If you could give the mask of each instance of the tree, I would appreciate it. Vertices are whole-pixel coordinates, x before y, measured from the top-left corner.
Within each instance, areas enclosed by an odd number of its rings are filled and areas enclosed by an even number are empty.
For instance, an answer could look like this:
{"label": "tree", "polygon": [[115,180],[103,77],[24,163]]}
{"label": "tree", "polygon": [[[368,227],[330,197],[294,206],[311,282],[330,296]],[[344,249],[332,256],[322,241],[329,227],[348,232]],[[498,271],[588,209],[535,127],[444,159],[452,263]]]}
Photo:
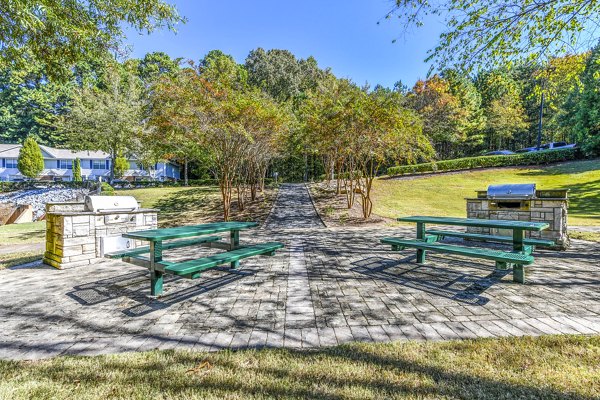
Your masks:
{"label": "tree", "polygon": [[174,76],[179,69],[181,59],[172,59],[170,56],[163,52],[154,52],[148,53],[137,63],[137,69],[138,75],[142,81],[148,85],[163,76]]}
{"label": "tree", "polygon": [[436,75],[425,81],[419,80],[407,98],[407,103],[409,107],[417,111],[423,120],[423,132],[428,137],[435,148],[438,156],[442,158],[450,158],[459,146],[467,139],[467,135],[471,113],[463,107],[459,98],[451,92],[450,82]]}
{"label": "tree", "polygon": [[308,90],[315,88],[318,81],[324,77],[325,72],[318,67],[316,60],[312,57],[305,59],[297,59],[290,51],[286,50],[273,49],[266,51],[260,47],[251,51],[245,61],[245,66],[248,71],[248,79],[249,83],[264,90],[278,101],[286,101],[296,99],[303,96]]}
{"label": "tree", "polygon": [[[349,126],[352,118],[352,101],[359,90],[353,83],[346,79],[338,79],[330,75],[320,83],[316,89],[308,93],[307,99],[303,102],[300,111],[300,119],[305,135],[305,142],[316,155],[321,158],[326,172],[326,179],[329,183],[335,174],[336,182],[336,192],[340,194],[344,175],[343,171],[346,166],[352,171],[353,167],[347,165],[347,153],[349,137],[353,133]],[[351,207],[353,198],[348,197],[348,207]]]}
{"label": "tree", "polygon": [[527,130],[527,119],[522,105],[521,88],[518,82],[506,70],[499,69],[484,72],[478,75],[474,81],[482,97],[482,107],[485,112],[486,118],[485,135],[488,149],[498,149],[510,143],[516,133]]}
{"label": "tree", "polygon": [[327,160],[323,163],[336,171],[338,194],[344,182],[348,209],[354,205],[355,192],[359,193],[362,212],[365,219],[369,218],[372,212],[373,201],[371,197],[373,181],[384,163],[415,162],[420,159],[431,157],[432,150],[428,140],[422,131],[422,123],[416,112],[403,106],[403,95],[399,92],[380,89],[369,92],[367,88],[360,88],[347,80],[330,77],[322,82],[317,89],[309,94],[302,109],[302,123],[316,152]]}
{"label": "tree", "polygon": [[400,94],[395,92],[376,91],[368,93],[364,90],[354,99],[354,116],[352,120],[353,129],[350,138],[350,158],[355,159],[356,173],[352,174],[356,181],[363,215],[366,220],[371,216],[373,204],[371,196],[373,182],[382,165],[386,163],[414,163],[419,159],[430,158],[433,152],[430,144],[423,132],[419,117],[414,111],[402,107]]}
{"label": "tree", "polygon": [[[197,68],[192,67],[181,70],[175,79],[164,78],[153,90],[151,125],[156,129],[154,136],[163,134],[174,143],[200,150],[196,154],[204,154],[213,173],[219,182],[223,207],[223,216],[226,221],[230,218],[233,191],[236,186],[241,190],[248,182],[249,177],[253,175],[252,168],[249,163],[257,153],[264,154],[267,159],[273,155],[273,147],[258,146],[259,143],[269,143],[286,129],[286,115],[278,105],[265,94],[255,88],[250,88],[246,83],[244,69],[235,63],[232,57],[217,51],[209,53]],[[266,168],[258,168],[258,174],[266,172]],[[186,153],[187,157],[195,153]]]}
{"label": "tree", "polygon": [[149,129],[144,129],[142,141],[146,152],[151,152],[157,158],[178,160],[183,166],[184,186],[188,185],[189,166],[190,162],[199,162],[206,165],[208,158],[208,151],[201,144],[201,137],[204,127],[203,117],[209,108],[208,102],[212,95],[206,81],[201,81],[197,69],[192,66],[178,71],[172,76],[168,75],[161,76],[153,85],[150,91],[149,106]]}
{"label": "tree", "polygon": [[448,0],[433,2],[422,0],[396,0],[395,5],[386,17],[398,16],[406,27],[423,24],[423,16],[430,14],[446,17],[447,30],[441,34],[439,42],[435,48],[429,51],[428,61],[434,60],[441,69],[455,65],[461,68],[470,68],[477,64],[489,68],[493,66],[511,64],[517,59],[525,57],[531,61],[545,59],[560,53],[572,52],[579,47],[589,45],[590,41],[596,39],[596,31],[588,27],[589,21],[597,20],[600,10],[600,4],[592,1],[578,0],[569,1],[561,0],[527,1],[503,0],[476,0],[472,1]]}
{"label": "tree", "polygon": [[86,85],[74,91],[74,95],[69,105],[69,112],[58,119],[55,126],[66,135],[68,144],[76,150],[99,150],[109,153],[111,158],[111,182],[115,175],[115,162],[118,155],[134,153],[140,143],[138,139],[145,126],[145,102],[142,97],[142,87],[140,79],[131,71],[118,65],[107,70],[100,87]]}
{"label": "tree", "polygon": [[463,143],[453,149],[455,156],[469,155],[475,152],[480,148],[484,141],[483,129],[485,126],[485,119],[482,103],[481,95],[470,77],[455,70],[444,70],[440,76],[448,82],[450,93],[458,99],[460,109],[462,110],[462,117],[458,122],[459,129],[462,133],[464,138]]}
{"label": "tree", "polygon": [[131,1],[119,0],[91,0],[49,1],[16,0],[3,4],[0,22],[0,68],[21,68],[27,65],[40,63],[48,76],[62,78],[70,76],[70,69],[77,63],[85,59],[103,57],[107,50],[117,51],[124,36],[123,29],[129,25],[138,31],[151,32],[156,29],[166,27],[170,29],[183,20],[177,13],[175,7],[160,0]]}
{"label": "tree", "polygon": [[17,163],[18,170],[25,176],[32,179],[37,177],[44,169],[44,162],[42,153],[40,147],[32,137],[28,137],[25,141],[20,151]]}
{"label": "tree", "polygon": [[492,100],[486,109],[489,149],[501,149],[506,147],[513,138],[515,134],[526,129],[528,125],[525,120],[522,106],[513,98],[508,95],[503,95],[502,97]]}
{"label": "tree", "polygon": [[600,155],[600,43],[592,51],[587,61],[584,74],[582,76],[583,87],[580,93],[576,93],[577,101],[575,107],[575,114],[573,119],[575,123],[574,131],[577,141],[588,155]]}
{"label": "tree", "polygon": [[[291,108],[297,115],[302,103],[310,90],[316,89],[317,85],[329,72],[319,68],[316,60],[312,56],[305,59],[298,59],[288,50],[273,49],[266,51],[260,47],[251,51],[245,61],[245,67],[248,72],[248,83],[261,89],[266,92],[277,101],[281,103],[291,104]],[[301,129],[293,129],[285,142],[286,152],[280,164],[286,166],[287,174],[297,176],[302,176],[304,180],[308,180],[308,171],[309,157],[314,161],[314,154],[310,153],[305,131]]]}
{"label": "tree", "polygon": [[533,76],[535,84],[529,100],[535,103],[535,133],[537,134],[540,104],[543,103],[543,139],[550,141],[568,140],[572,132],[572,125],[563,123],[568,107],[567,103],[572,92],[579,92],[583,86],[581,79],[589,52],[579,54],[557,57],[550,59],[547,64],[536,69]]}
{"label": "tree", "polygon": [[122,178],[127,170],[129,169],[129,163],[127,159],[121,155],[120,155],[115,158],[114,163],[113,173],[115,178]]}
{"label": "tree", "polygon": [[73,162],[72,168],[73,174],[73,181],[76,182],[81,182],[82,180],[80,159],[76,158]]}
{"label": "tree", "polygon": [[70,98],[73,86],[73,82],[59,82],[49,81],[44,74],[40,64],[31,63],[20,67],[9,67],[0,71],[0,141],[21,143],[29,136],[34,137],[39,143],[49,145],[59,145],[64,143],[64,139],[57,130],[46,122],[65,112],[65,105]]}

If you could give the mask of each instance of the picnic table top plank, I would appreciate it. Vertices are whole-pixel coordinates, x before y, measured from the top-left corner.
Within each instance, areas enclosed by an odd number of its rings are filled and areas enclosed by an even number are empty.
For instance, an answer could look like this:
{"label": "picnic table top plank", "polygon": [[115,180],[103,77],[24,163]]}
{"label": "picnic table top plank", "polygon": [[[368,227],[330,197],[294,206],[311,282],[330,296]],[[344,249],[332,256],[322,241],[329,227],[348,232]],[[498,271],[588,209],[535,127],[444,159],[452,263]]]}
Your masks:
{"label": "picnic table top plank", "polygon": [[397,218],[398,221],[409,222],[416,222],[437,224],[444,225],[469,226],[474,227],[502,228],[507,229],[519,229],[533,231],[540,231],[548,228],[550,224],[542,222],[519,221],[505,220],[493,220],[469,218],[446,217],[424,216],[410,216]]}
{"label": "picnic table top plank", "polygon": [[258,226],[258,223],[254,222],[231,222],[209,223],[205,224],[156,229],[150,230],[129,232],[122,235],[124,237],[134,239],[150,241],[157,241],[205,235],[223,232],[248,229]]}

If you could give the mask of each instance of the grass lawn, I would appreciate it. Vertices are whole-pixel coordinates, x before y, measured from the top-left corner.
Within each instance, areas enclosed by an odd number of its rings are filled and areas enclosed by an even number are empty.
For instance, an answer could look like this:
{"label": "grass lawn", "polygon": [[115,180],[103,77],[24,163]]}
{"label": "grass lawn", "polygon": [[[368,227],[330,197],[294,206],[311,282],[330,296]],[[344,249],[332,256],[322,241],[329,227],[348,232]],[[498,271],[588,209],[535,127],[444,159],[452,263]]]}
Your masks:
{"label": "grass lawn", "polygon": [[43,361],[27,362],[0,361],[0,399],[166,399],[170,398],[201,399],[421,399],[457,398],[462,399],[597,399],[600,395],[600,337],[570,336],[546,336],[443,342],[399,342],[383,344],[353,344],[310,351],[298,351],[279,349],[228,351],[205,353],[174,351],[157,351],[93,357],[61,357]]}
{"label": "grass lawn", "polygon": [[38,243],[44,242],[45,238],[45,221],[34,222],[21,224],[13,224],[0,226],[0,246],[17,244]]}
{"label": "grass lawn", "polygon": [[13,252],[6,254],[0,254],[0,270],[18,265],[29,263],[34,261],[41,260],[43,255],[42,250],[38,251],[31,251]]}
{"label": "grass lawn", "polygon": [[600,225],[600,159],[564,163],[556,165],[527,168],[514,168],[479,170],[415,177],[409,177],[397,179],[377,179],[374,184],[374,214],[392,218],[405,215],[428,215],[464,217],[466,213],[466,204],[464,198],[474,196],[476,190],[486,190],[489,184],[512,183],[536,183],[539,189],[570,189],[569,225]]}
{"label": "grass lawn", "polygon": [[596,232],[578,231],[569,231],[569,237],[572,239],[584,240],[589,241],[596,242],[600,242],[600,233]]}

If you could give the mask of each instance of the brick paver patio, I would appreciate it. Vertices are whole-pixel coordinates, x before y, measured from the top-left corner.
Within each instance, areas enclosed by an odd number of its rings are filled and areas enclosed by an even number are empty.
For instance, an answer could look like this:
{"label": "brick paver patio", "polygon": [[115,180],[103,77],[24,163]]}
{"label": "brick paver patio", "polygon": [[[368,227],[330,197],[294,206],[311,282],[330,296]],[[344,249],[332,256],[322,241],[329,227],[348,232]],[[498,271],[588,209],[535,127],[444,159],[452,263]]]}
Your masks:
{"label": "brick paver patio", "polygon": [[[145,270],[117,261],[102,261],[93,266],[60,271],[50,267],[36,266],[0,271],[2,306],[0,310],[0,358],[33,359],[65,354],[93,354],[173,348],[207,350],[268,346],[304,347],[327,346],[352,341],[384,341],[406,339],[431,340],[518,335],[569,333],[600,334],[600,245],[576,240],[567,252],[536,251],[536,264],[528,270],[528,284],[513,284],[511,274],[494,270],[493,263],[432,254],[424,266],[415,265],[414,251],[390,252],[388,246],[379,245],[378,238],[389,235],[415,235],[412,227],[377,229],[327,229],[321,225],[303,185],[287,185],[282,187],[278,202],[264,228],[242,233],[242,241],[282,240],[288,246],[276,256],[243,260],[241,269],[232,272],[225,268],[208,272],[197,280],[180,279],[170,276],[165,280],[165,295],[157,300],[149,297],[149,282]],[[173,257],[189,257],[189,248],[171,252]]]}

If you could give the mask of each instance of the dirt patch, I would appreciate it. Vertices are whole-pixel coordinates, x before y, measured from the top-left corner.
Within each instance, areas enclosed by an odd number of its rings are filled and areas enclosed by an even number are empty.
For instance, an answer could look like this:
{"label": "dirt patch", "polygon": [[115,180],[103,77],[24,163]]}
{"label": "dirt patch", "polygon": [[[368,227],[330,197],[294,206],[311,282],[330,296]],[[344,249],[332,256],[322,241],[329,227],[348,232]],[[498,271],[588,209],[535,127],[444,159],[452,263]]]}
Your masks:
{"label": "dirt patch", "polygon": [[338,195],[334,184],[328,185],[324,182],[308,185],[315,207],[323,222],[328,227],[364,227],[387,226],[391,225],[396,222],[392,219],[373,214],[367,221],[363,217],[358,194],[352,209],[348,209],[346,197],[344,193]]}

